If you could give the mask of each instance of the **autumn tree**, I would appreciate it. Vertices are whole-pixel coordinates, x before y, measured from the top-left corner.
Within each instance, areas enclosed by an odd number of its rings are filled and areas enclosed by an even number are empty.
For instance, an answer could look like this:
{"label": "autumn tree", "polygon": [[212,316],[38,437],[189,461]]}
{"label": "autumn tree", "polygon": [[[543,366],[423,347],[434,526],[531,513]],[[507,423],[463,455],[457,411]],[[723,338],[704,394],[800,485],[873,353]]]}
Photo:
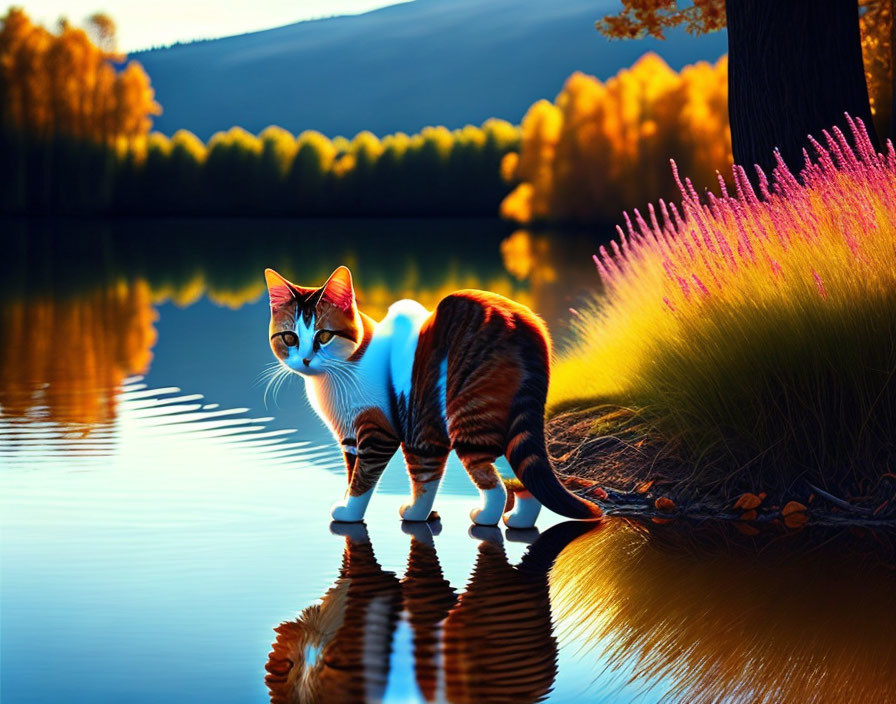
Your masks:
{"label": "autumn tree", "polygon": [[[663,38],[666,29],[682,25],[693,34],[717,30],[727,25],[729,48],[729,106],[734,160],[741,164],[758,164],[769,171],[774,165],[773,149],[779,149],[785,161],[795,169],[803,164],[802,150],[808,146],[807,135],[818,135],[836,125],[847,133],[844,112],[862,120],[876,142],[868,84],[879,91],[872,98],[879,119],[892,113],[893,87],[893,0],[696,0],[686,3],[675,0],[621,0],[623,8],[619,14],[607,16],[597,23],[598,29],[610,37],[629,38],[648,36]],[[866,65],[871,75],[866,79]]]}
{"label": "autumn tree", "polygon": [[550,221],[589,223],[613,221],[621,210],[643,207],[645,203],[660,198],[675,198],[678,190],[668,164],[671,157],[699,188],[715,185],[717,171],[729,170],[731,158],[727,110],[727,58],[722,56],[713,66],[703,61],[675,72],[656,54],[647,53],[632,66],[604,82],[579,72],[569,77],[553,104],[543,99],[532,106],[522,121],[522,145],[519,153],[508,153],[501,167],[506,179],[519,185],[501,204],[501,215],[521,222]]}
{"label": "autumn tree", "polygon": [[86,31],[62,21],[57,34],[33,23],[21,8],[12,8],[0,21],[0,113],[5,124],[43,138],[64,135],[111,144],[120,139],[130,140],[146,135],[151,128],[152,116],[160,113],[147,75],[139,63],[133,60],[120,69],[124,57],[114,52],[115,24],[109,17],[101,13],[91,16],[88,25],[100,45],[93,42]]}

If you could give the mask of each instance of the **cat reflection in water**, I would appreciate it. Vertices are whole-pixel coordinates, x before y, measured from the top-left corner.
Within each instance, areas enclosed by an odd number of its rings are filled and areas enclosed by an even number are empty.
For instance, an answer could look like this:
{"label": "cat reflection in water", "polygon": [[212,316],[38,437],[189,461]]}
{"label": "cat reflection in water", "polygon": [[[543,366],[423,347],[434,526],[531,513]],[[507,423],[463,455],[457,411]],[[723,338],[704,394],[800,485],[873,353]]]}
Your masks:
{"label": "cat reflection in water", "polygon": [[[271,305],[270,344],[283,369],[303,375],[309,402],[330,429],[344,453],[348,476],[347,496],[331,508],[334,521],[361,522],[377,482],[391,457],[401,447],[411,482],[411,498],[399,511],[405,521],[427,521],[450,453],[453,449],[481,494],[482,504],[470,513],[474,523],[493,527],[502,517],[509,527],[528,528],[534,525],[542,504],[564,517],[591,519],[601,516],[599,507],[569,492],[557,479],[547,455],[544,433],[544,410],[549,378],[550,338],[544,323],[526,307],[496,294],[466,289],[444,297],[432,314],[415,301],[405,300],[393,304],[382,321],[376,322],[359,310],[349,269],[340,266],[321,287],[297,286],[270,269],[265,271]],[[506,491],[493,462],[504,454],[522,485],[516,492],[513,511],[505,514]]]}
{"label": "cat reflection in water", "polygon": [[510,566],[497,528],[474,528],[481,540],[472,574],[463,593],[458,596],[442,573],[429,524],[404,524],[411,537],[405,577],[401,580],[378,564],[364,524],[332,525],[345,536],[345,547],[338,579],[318,603],[305,609],[296,620],[279,625],[266,668],[272,704],[336,703],[382,701],[391,680],[401,680],[404,673],[391,672],[393,638],[402,618],[412,631],[413,677],[418,699],[428,702],[447,701],[455,704],[536,702],[548,695],[556,675],[556,642],[553,636],[547,573],[566,544],[591,529],[589,524],[570,522],[550,528],[531,545],[518,566]]}

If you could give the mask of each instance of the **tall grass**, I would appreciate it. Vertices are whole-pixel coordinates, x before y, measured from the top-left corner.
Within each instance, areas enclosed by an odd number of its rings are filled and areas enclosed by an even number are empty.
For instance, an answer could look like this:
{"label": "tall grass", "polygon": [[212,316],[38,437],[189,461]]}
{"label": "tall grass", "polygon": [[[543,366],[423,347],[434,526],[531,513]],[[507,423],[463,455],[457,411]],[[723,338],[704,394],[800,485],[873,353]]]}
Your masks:
{"label": "tall grass", "polygon": [[824,134],[826,146],[812,141],[817,155],[796,178],[780,161],[769,182],[760,171],[758,195],[741,167],[734,167],[735,194],[728,194],[720,176],[721,195],[700,198],[688,179],[679,184],[683,198],[680,209],[661,201],[644,216],[636,210],[611,246],[594,257],[605,291],[579,318],[577,342],[557,361],[549,402],[551,410],[610,403],[629,408],[650,430],[650,440],[669,444],[704,479],[747,477],[755,485],[797,478],[798,474],[831,487],[875,478],[896,464],[896,380],[896,155],[890,142],[886,155],[875,153],[861,124],[853,124],[855,147],[838,131]]}

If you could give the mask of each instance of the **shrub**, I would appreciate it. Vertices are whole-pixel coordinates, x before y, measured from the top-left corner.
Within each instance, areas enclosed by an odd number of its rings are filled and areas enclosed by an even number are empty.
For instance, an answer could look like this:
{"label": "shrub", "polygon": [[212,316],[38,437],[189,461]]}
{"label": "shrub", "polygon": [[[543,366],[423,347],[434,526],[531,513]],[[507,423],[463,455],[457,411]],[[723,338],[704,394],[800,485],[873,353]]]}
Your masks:
{"label": "shrub", "polygon": [[682,462],[701,480],[739,479],[759,487],[803,475],[811,481],[836,486],[879,477],[896,461],[893,430],[896,425],[896,188],[896,156],[891,142],[886,156],[875,154],[860,123],[853,129],[857,145],[853,149],[841,133],[825,134],[827,147],[814,143],[818,156],[795,178],[780,161],[770,185],[760,171],[758,196],[741,167],[733,169],[737,193],[701,200],[689,180],[681,184],[682,211],[660,201],[658,213],[651,205],[645,218],[636,210],[617,240],[595,258],[605,292],[578,320],[579,339],[557,363],[549,400],[553,413],[565,407],[611,403],[631,409],[654,440],[674,446]]}

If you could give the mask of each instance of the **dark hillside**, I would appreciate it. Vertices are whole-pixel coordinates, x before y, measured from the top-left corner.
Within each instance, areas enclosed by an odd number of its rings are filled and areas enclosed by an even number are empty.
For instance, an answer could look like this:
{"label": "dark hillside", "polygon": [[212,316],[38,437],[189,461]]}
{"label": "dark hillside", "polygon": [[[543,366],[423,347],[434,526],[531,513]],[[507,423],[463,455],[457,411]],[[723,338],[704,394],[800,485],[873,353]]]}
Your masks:
{"label": "dark hillside", "polygon": [[379,135],[396,131],[415,132],[425,125],[442,124],[452,128],[498,116],[517,123],[530,105],[539,98],[553,98],[568,75],[578,69],[606,79],[650,49],[660,54],[674,69],[701,59],[713,60],[726,51],[726,36],[720,33],[695,38],[675,31],[667,41],[609,41],[594,30],[594,21],[619,4],[610,0],[420,0],[359,15],[308,21],[260,32],[136,53],[151,77],[164,112],[155,127],[166,134],[185,127],[206,140],[213,132],[239,124],[253,133],[275,123],[294,132],[314,128],[328,135],[352,135],[366,128]]}

